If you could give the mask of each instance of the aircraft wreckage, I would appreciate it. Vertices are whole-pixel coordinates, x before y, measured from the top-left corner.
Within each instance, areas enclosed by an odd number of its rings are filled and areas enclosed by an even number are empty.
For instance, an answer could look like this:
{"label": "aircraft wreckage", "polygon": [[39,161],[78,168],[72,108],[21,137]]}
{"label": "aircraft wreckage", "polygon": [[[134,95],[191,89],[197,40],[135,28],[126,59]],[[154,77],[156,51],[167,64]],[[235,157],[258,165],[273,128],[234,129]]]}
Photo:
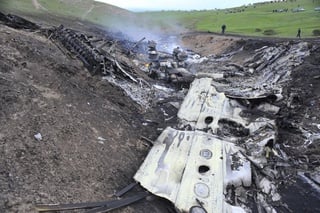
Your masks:
{"label": "aircraft wreckage", "polygon": [[[187,94],[181,104],[177,115],[178,123],[176,127],[167,127],[158,137],[145,160],[134,176],[135,181],[153,194],[170,200],[180,212],[200,213],[205,212],[211,213],[220,212],[253,212],[249,202],[254,202],[258,212],[277,212],[270,203],[281,202],[281,197],[277,190],[277,184],[275,180],[281,175],[281,168],[290,166],[287,162],[287,156],[277,143],[277,134],[276,115],[281,108],[275,103],[282,100],[282,88],[289,81],[292,68],[302,63],[304,57],[310,54],[308,43],[304,42],[293,44],[286,43],[273,47],[266,46],[256,50],[253,56],[244,61],[242,65],[225,63],[223,67],[218,63],[233,55],[207,58],[194,57],[183,51],[175,49],[172,55],[157,51],[155,42],[148,41],[148,60],[136,60],[136,65],[157,80],[164,80],[171,83],[187,83],[192,82]],[[101,39],[91,38],[79,32],[61,26],[42,30],[42,33],[58,45],[62,51],[67,50],[78,57],[92,74],[98,74],[116,76],[127,80],[134,85],[140,82],[140,86],[131,86],[140,94],[152,91],[141,86],[141,81],[150,88],[147,82],[143,81],[140,74],[136,72],[124,61],[120,61],[111,53],[114,43]],[[100,203],[72,205],[66,204],[61,210],[94,207],[99,207],[96,212],[106,212],[110,209],[117,208],[145,198],[148,193],[144,193],[132,198]],[[39,27],[28,21],[12,15],[2,15],[2,19],[10,25],[20,28],[30,25],[29,29],[39,29]],[[59,210],[59,206],[49,205],[39,205],[38,211]],[[287,103],[289,108],[295,98],[295,94],[291,94]],[[268,160],[274,156],[277,160],[274,166],[270,166]],[[141,42],[144,38],[129,48],[128,55]],[[210,70],[207,65],[202,63],[209,61],[212,66]],[[137,184],[129,185],[128,190]],[[198,70],[192,73],[188,70]],[[154,88],[161,88],[155,84]]]}
{"label": "aircraft wreckage", "polygon": [[[197,78],[193,81],[188,92],[181,105],[177,115],[179,122],[176,129],[168,127],[158,138],[143,164],[133,178],[150,192],[171,201],[180,212],[251,212],[252,208],[248,205],[251,198],[256,204],[259,212],[276,212],[271,203],[281,202],[281,197],[277,190],[277,179],[280,175],[282,166],[287,166],[287,156],[277,143],[277,136],[276,115],[281,108],[276,103],[282,100],[282,89],[289,80],[292,68],[302,63],[304,57],[310,54],[306,43],[302,42],[291,46],[283,45],[276,47],[264,47],[256,50],[252,58],[247,59],[242,66],[233,64],[215,69],[213,73],[204,69],[196,73]],[[277,159],[277,166],[270,166],[269,162],[272,157]],[[252,180],[257,192],[252,192]],[[227,79],[232,82],[226,84],[222,79]],[[289,106],[292,100],[289,98]]]}
{"label": "aircraft wreckage", "polygon": [[[250,108],[239,104],[236,100],[228,98],[222,93],[217,91],[211,78],[203,78],[194,80],[188,93],[184,100],[178,113],[178,117],[186,130],[177,130],[169,127],[159,136],[150,152],[134,178],[144,187],[153,193],[172,201],[181,212],[245,212],[246,207],[229,205],[228,197],[228,188],[233,187],[250,187],[252,177],[251,164],[262,169],[267,156],[270,152],[277,153],[273,148],[275,140],[275,121],[264,117],[260,117],[252,120],[244,116],[244,112]],[[262,187],[271,187],[265,185],[262,181]]]}
{"label": "aircraft wreckage", "polygon": [[[133,178],[149,191],[156,195],[170,200],[180,212],[252,212],[249,202],[254,202],[258,212],[276,212],[275,208],[270,204],[281,203],[281,196],[277,189],[277,179],[283,175],[281,169],[288,166],[286,154],[277,143],[277,134],[276,115],[281,108],[276,104],[283,99],[281,90],[289,80],[292,68],[302,63],[304,57],[310,54],[306,41],[290,46],[285,44],[277,47],[265,47],[258,49],[253,57],[246,60],[242,66],[232,64],[215,70],[214,75],[209,71],[203,70],[195,74],[197,78],[192,82],[191,86],[178,111],[178,122],[177,129],[169,127],[165,129],[155,142],[147,157]],[[276,165],[270,166],[270,158],[276,159]],[[287,101],[290,106],[294,95]],[[229,79],[231,83],[225,83],[222,79]]]}

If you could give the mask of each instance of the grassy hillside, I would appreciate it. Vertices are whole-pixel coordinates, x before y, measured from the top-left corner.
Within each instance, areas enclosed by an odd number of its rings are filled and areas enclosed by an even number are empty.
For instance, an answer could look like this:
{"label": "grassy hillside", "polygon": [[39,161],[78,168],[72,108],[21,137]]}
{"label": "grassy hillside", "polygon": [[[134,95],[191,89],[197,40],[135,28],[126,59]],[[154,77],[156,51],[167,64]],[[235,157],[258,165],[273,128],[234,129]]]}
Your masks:
{"label": "grassy hillside", "polygon": [[[320,7],[320,0],[288,0],[285,2],[278,2],[258,4],[222,10],[192,11],[167,11],[155,12],[133,13],[123,9],[106,4],[95,2],[92,0],[37,0],[36,2],[40,3],[41,8],[36,8],[33,0],[0,0],[0,10],[13,11],[17,11],[35,14],[39,13],[44,14],[49,13],[64,16],[69,16],[78,18],[111,27],[117,27],[125,31],[135,31],[137,27],[142,28],[157,29],[163,31],[177,31],[184,29],[202,31],[221,32],[221,25],[226,24],[227,28],[226,32],[236,34],[260,36],[287,37],[295,37],[299,27],[302,31],[302,37],[316,37],[313,33],[314,29],[320,31],[320,11],[315,11],[314,7]],[[306,10],[302,12],[292,12],[292,10],[299,7]],[[274,10],[284,10],[287,9],[287,12],[274,12]]]}
{"label": "grassy hillside", "polygon": [[[93,1],[95,0],[39,0],[35,1],[31,0],[0,0],[0,11],[8,12],[29,13],[34,15],[41,14],[43,15],[48,14],[58,15],[64,17],[70,17],[77,18],[108,26],[117,26],[128,21],[134,20],[136,16],[131,12],[118,7]],[[35,2],[39,3],[41,6],[40,8],[35,6]]]}
{"label": "grassy hillside", "polygon": [[[241,34],[259,36],[291,37],[295,37],[298,28],[302,28],[302,37],[314,37],[313,30],[320,30],[320,12],[313,9],[316,7],[320,7],[320,0],[289,0],[286,2],[279,2],[260,4],[256,4],[245,7],[232,8],[223,10],[193,11],[188,12],[184,11],[168,11],[139,13],[142,18],[152,20],[156,23],[162,25],[170,23],[170,25],[184,26],[190,29],[202,31],[221,32],[221,25],[226,24],[227,28],[227,33]],[[292,12],[292,9],[298,8],[298,7],[306,9],[302,12]],[[288,12],[272,12],[275,10],[279,10],[281,9],[288,9]]]}

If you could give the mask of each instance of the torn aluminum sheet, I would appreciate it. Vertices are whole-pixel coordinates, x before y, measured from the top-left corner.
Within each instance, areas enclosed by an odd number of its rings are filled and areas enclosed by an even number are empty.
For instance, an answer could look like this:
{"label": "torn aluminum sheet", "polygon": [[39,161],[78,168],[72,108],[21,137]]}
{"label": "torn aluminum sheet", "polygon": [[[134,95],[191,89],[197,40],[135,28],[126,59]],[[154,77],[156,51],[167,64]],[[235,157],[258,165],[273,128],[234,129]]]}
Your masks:
{"label": "torn aluminum sheet", "polygon": [[[247,187],[251,185],[251,164],[258,168],[263,175],[273,179],[272,171],[267,167],[267,159],[271,152],[277,154],[273,147],[276,140],[276,134],[275,121],[267,117],[263,117],[263,113],[277,113],[278,108],[270,104],[260,103],[260,96],[257,105],[261,113],[257,116],[250,113],[250,106],[242,103],[246,98],[239,97],[235,99],[226,97],[224,93],[217,92],[211,78],[202,78],[194,80],[184,100],[178,113],[181,125],[195,131],[180,131],[168,128],[160,135],[143,164],[135,175],[135,180],[152,193],[172,201],[179,210],[193,212],[244,212],[247,207],[243,205],[247,201],[241,197],[236,197],[243,200],[242,204],[236,204],[242,206],[231,206],[234,202],[226,197],[227,193],[227,187],[233,186],[236,190],[241,186]],[[267,184],[259,184],[258,188],[263,191],[261,197],[257,198],[264,208],[271,208],[266,201],[269,196],[278,195],[276,200],[281,199],[274,186],[272,190],[266,190]],[[235,142],[245,148],[245,150],[234,144]],[[198,206],[203,206],[204,210]],[[273,186],[273,182],[269,181]]]}
{"label": "torn aluminum sheet", "polygon": [[133,178],[149,191],[156,195],[167,199],[174,203],[177,208],[183,212],[195,212],[200,202],[205,210],[210,213],[217,212],[246,212],[240,207],[231,205],[225,202],[225,196],[226,186],[231,184],[237,186],[241,185],[246,186],[251,186],[251,170],[250,163],[239,152],[240,148],[231,143],[222,140],[210,134],[198,131],[180,131],[169,127],[161,133],[147,157]]}
{"label": "torn aluminum sheet", "polygon": [[[235,100],[226,97],[224,93],[219,93],[212,84],[213,82],[211,78],[203,78],[194,80],[188,93],[184,100],[178,113],[178,118],[197,130],[211,129],[213,134],[218,134],[229,130],[231,136],[247,136],[251,134],[266,125],[273,126],[275,125],[275,121],[264,117],[253,118],[242,116],[245,114],[244,110],[248,111],[249,109]],[[227,136],[224,133],[223,136]]]}

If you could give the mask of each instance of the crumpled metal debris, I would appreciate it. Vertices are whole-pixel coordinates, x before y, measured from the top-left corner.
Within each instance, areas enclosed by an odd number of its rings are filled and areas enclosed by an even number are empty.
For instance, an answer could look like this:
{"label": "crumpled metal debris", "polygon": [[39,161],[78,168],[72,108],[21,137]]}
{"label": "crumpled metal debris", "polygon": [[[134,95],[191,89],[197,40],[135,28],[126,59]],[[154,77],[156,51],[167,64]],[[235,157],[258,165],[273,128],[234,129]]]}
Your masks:
{"label": "crumpled metal debris", "polygon": [[[113,48],[115,44],[114,41],[110,41],[99,38],[94,39],[90,38],[86,34],[67,28],[62,25],[58,27],[54,27],[49,29],[43,29],[44,33],[48,36],[48,38],[58,42],[72,54],[76,55],[83,63],[86,68],[93,74],[109,75],[113,77],[119,76],[124,77],[131,81],[135,83],[140,83],[137,79],[139,76],[125,61],[118,59],[110,53]],[[105,50],[104,48],[109,42],[110,44],[109,50]],[[99,40],[99,44],[95,43]]]}
{"label": "crumpled metal debris", "polygon": [[178,47],[174,48],[173,53],[171,54],[157,51],[156,46],[157,45],[155,41],[148,41],[148,54],[150,62],[148,66],[149,77],[150,76],[155,79],[162,80],[172,83],[177,84],[186,83],[190,83],[194,79],[194,75],[187,69],[187,65],[188,53],[184,51]]}
{"label": "crumpled metal debris", "polygon": [[180,211],[195,211],[194,207],[201,203],[202,210],[206,212],[245,212],[249,201],[240,194],[235,193],[241,191],[247,191],[242,187],[251,187],[252,167],[255,172],[256,180],[262,179],[255,184],[259,191],[256,197],[263,209],[273,211],[273,207],[268,204],[269,196],[273,202],[278,201],[280,196],[273,181],[278,172],[268,167],[268,159],[273,155],[279,155],[274,148],[276,137],[276,129],[274,120],[263,115],[263,113],[276,113],[278,108],[270,104],[265,105],[260,101],[254,104],[261,106],[262,115],[255,118],[246,114],[253,106],[244,104],[236,99],[229,98],[223,93],[216,91],[212,78],[203,78],[194,80],[178,112],[179,124],[180,131],[168,127],[159,137],[142,165],[135,175],[135,180],[151,192],[157,195],[168,199],[173,202]]}
{"label": "crumpled metal debris", "polygon": [[7,25],[14,28],[19,29],[25,29],[36,30],[40,29],[40,26],[19,16],[11,14],[8,14],[6,15],[0,12],[0,21],[4,22]]}
{"label": "crumpled metal debris", "polygon": [[310,50],[307,42],[299,42],[299,43],[291,45],[282,44],[276,47],[264,47],[257,50],[255,55],[248,59],[243,65],[244,73],[245,71],[247,77],[242,77],[241,81],[237,82],[237,84],[232,84],[229,88],[223,91],[231,95],[246,98],[256,98],[270,94],[275,94],[273,95],[281,94],[283,85],[291,79],[290,75],[293,68],[301,64],[306,56],[310,55]]}
{"label": "crumpled metal debris", "polygon": [[[217,92],[214,86],[211,78],[203,78],[201,79],[197,79],[193,82],[189,91],[178,113],[178,117],[183,121],[184,121],[194,129],[209,130],[214,134],[217,134],[227,128],[233,128],[229,125],[237,125],[233,127],[235,131],[230,134],[235,136],[240,135],[246,136],[267,125],[275,125],[275,122],[271,119],[260,117],[255,120],[249,117],[244,116],[246,111],[248,111],[248,107],[241,104],[236,100],[226,97],[224,93]],[[230,137],[231,141],[234,138]]]}

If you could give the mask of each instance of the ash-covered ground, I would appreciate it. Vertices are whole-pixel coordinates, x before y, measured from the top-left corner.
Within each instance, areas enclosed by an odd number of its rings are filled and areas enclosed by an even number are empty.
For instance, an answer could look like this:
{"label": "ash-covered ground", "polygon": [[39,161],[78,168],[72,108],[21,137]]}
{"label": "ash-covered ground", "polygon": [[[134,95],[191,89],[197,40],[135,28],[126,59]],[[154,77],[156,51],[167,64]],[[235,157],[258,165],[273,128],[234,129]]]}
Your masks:
{"label": "ash-covered ground", "polygon": [[[177,110],[188,88],[188,82],[172,85],[178,74],[168,81],[150,78],[146,72],[147,52],[143,45],[139,50],[133,49],[131,54],[127,52],[136,42],[110,36],[107,32],[87,23],[75,22],[55,18],[54,22],[47,22],[46,27],[59,23],[78,30],[87,35],[117,40],[108,46],[107,50],[115,49],[113,57],[128,64],[139,83],[132,82],[126,75],[104,76],[92,75],[75,54],[71,54],[63,47],[39,30],[17,29],[7,26],[4,22],[0,22],[0,125],[0,212],[35,212],[35,203],[69,203],[108,200],[113,199],[116,191],[133,182],[132,178],[152,146],[145,139],[155,140],[165,127],[175,125]],[[176,35],[176,44],[186,50],[192,50],[193,57],[187,62],[186,69],[196,77],[199,73],[206,75],[214,73],[224,77],[216,79],[221,91],[232,93],[250,88],[249,95],[263,89],[280,93],[282,97],[275,103],[281,110],[272,117],[277,121],[277,143],[283,153],[281,164],[277,164],[277,158],[271,158],[269,164],[276,170],[281,170],[277,176],[275,182],[282,197],[281,202],[268,203],[280,212],[319,212],[319,192],[320,150],[319,146],[320,138],[320,44],[318,39],[300,40],[251,38],[236,36],[223,36],[210,33],[192,33]],[[113,212],[169,212],[174,210],[169,203],[159,198],[153,197]],[[276,73],[281,77],[267,78],[263,73]],[[274,91],[269,84],[256,86],[259,81],[266,83],[273,81]],[[143,190],[138,187],[130,193]],[[259,211],[253,207],[252,212]]]}

